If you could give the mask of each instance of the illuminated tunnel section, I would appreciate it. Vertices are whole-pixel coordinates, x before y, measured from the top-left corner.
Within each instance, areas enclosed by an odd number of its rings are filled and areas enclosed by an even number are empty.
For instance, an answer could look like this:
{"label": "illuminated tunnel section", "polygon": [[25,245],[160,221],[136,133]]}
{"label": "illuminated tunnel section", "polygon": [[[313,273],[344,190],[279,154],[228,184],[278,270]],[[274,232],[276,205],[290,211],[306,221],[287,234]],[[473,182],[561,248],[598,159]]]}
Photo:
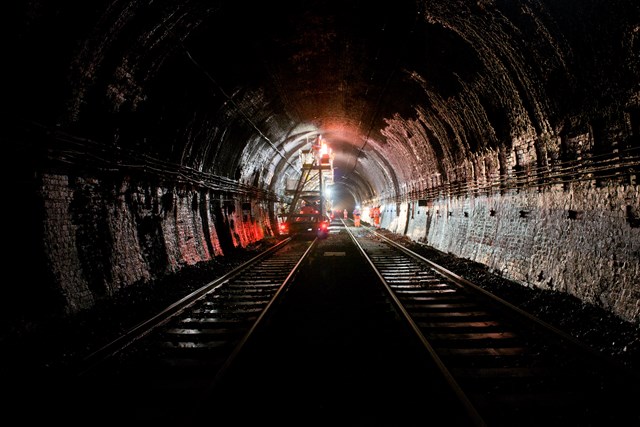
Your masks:
{"label": "illuminated tunnel section", "polygon": [[24,286],[7,292],[40,298],[36,305],[9,307],[10,315],[21,316],[44,309],[73,315],[133,284],[143,283],[278,234],[278,212],[291,202],[286,186],[300,178],[300,153],[321,136],[332,149],[334,172],[330,201],[337,209],[361,207],[366,222],[370,207],[381,206],[381,227],[452,254],[485,264],[489,269],[523,285],[565,292],[635,323],[639,321],[640,217],[637,176],[640,159],[640,45],[637,1],[500,1],[402,0],[388,4],[312,0],[295,5],[231,2],[172,1],[68,2],[60,6],[36,0],[16,7],[14,39],[7,48],[9,87],[4,100],[11,108],[4,133],[12,169],[8,198],[18,208],[8,238],[16,244],[12,261],[31,276]]}

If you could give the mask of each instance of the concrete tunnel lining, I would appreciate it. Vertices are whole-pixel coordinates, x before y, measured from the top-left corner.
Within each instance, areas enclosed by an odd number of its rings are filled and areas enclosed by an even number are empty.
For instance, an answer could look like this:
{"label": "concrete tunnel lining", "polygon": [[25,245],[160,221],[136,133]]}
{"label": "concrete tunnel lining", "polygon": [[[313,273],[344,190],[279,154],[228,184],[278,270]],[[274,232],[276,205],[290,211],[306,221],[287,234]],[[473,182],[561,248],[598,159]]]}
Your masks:
{"label": "concrete tunnel lining", "polygon": [[[273,216],[284,195],[285,177],[297,175],[295,158],[307,135],[321,134],[333,148],[340,183],[334,186],[340,206],[383,206],[382,227],[447,252],[476,261],[524,285],[565,292],[635,323],[639,322],[640,231],[637,175],[640,142],[638,5],[634,1],[598,2],[403,1],[390,4],[324,1],[289,6],[259,3],[251,7],[224,1],[215,6],[194,0],[173,2],[50,5],[37,0],[17,7],[15,37],[6,48],[11,58],[7,138],[13,161],[10,197],[30,212],[17,219],[13,239],[21,250],[40,261],[29,285],[12,293],[42,295],[41,305],[70,315],[89,308],[123,288],[213,258],[276,233]],[[16,255],[16,265],[28,266],[27,258]],[[15,317],[30,316],[16,307]],[[17,230],[31,230],[27,239]]]}

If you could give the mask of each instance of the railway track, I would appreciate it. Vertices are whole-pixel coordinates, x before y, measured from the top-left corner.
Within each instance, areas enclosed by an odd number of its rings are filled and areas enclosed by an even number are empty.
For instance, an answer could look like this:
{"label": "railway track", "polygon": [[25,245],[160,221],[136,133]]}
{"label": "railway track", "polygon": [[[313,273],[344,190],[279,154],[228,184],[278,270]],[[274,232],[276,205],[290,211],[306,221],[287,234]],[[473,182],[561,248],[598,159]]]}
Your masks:
{"label": "railway track", "polygon": [[[237,355],[260,327],[287,288],[303,260],[308,256],[315,241],[287,239],[220,278],[204,286],[90,355],[80,369],[78,382],[75,389],[80,393],[84,408],[95,419],[121,418],[120,414],[124,414],[132,420],[178,425],[197,403],[199,398],[222,377]],[[113,400],[116,395],[116,407],[109,408],[105,403]]]}
{"label": "railway track", "polygon": [[400,322],[398,314],[375,273],[367,264],[343,227],[333,227],[329,237],[320,241],[292,284],[283,302],[264,328],[236,359],[228,373],[203,403],[189,426],[205,425],[213,418],[220,425],[234,425],[325,426],[329,425],[362,426],[404,426],[425,425],[470,426],[477,425],[442,377],[431,359],[426,357],[423,350],[404,323]]}
{"label": "railway track", "polygon": [[126,420],[146,423],[196,426],[214,421],[217,425],[241,425],[276,422],[280,425],[352,425],[543,426],[556,425],[589,426],[638,425],[639,410],[634,406],[639,382],[637,375],[609,362],[566,335],[366,227],[341,227],[339,233],[319,241],[288,239],[185,298],[89,356],[73,386],[75,417],[111,423]]}
{"label": "railway track", "polygon": [[602,356],[564,333],[485,291],[479,287],[366,227],[351,228],[353,239],[386,285],[397,309],[408,323],[429,354],[439,366],[443,375],[464,403],[475,423],[493,426],[537,426],[560,425],[585,426],[623,426],[640,425],[640,411],[636,405],[640,382],[638,374]]}

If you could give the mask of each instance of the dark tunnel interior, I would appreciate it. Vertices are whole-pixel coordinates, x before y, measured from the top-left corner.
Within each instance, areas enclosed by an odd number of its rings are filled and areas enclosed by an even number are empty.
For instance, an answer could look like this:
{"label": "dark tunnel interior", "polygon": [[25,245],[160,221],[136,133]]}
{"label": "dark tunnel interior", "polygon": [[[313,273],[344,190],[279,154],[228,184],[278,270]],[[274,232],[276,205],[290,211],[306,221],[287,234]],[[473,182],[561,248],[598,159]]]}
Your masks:
{"label": "dark tunnel interior", "polygon": [[49,316],[74,316],[134,285],[142,285],[187,267],[228,255],[278,233],[279,212],[290,208],[290,190],[300,178],[301,153],[322,141],[331,149],[332,174],[325,183],[330,210],[361,209],[366,222],[372,206],[380,206],[383,229],[476,263],[524,286],[566,293],[637,325],[640,320],[640,210],[638,176],[640,161],[640,4],[635,0],[399,0],[389,2],[318,0],[299,2],[242,2],[221,0],[81,1],[52,2],[29,0],[12,5],[6,18],[3,147],[7,148],[8,265],[21,275],[5,288],[3,334],[26,331]]}

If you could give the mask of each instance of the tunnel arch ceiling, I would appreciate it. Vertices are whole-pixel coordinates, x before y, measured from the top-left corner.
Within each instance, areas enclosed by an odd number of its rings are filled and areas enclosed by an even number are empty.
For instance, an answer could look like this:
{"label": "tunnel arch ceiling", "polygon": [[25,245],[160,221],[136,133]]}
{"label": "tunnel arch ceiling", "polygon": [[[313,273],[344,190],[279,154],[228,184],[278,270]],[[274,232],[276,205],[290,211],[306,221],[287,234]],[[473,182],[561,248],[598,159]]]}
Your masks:
{"label": "tunnel arch ceiling", "polygon": [[[368,156],[379,160],[361,162],[372,149],[366,141],[381,134],[376,130],[382,124],[381,106],[399,59],[391,45],[397,41],[398,33],[408,38],[409,28],[371,10],[369,6],[336,4],[313,11],[305,10],[303,16],[289,17],[290,10],[280,12],[286,23],[282,25],[269,23],[280,28],[272,45],[268,42],[260,48],[269,71],[269,80],[273,81],[284,102],[287,116],[294,117],[301,123],[308,123],[327,142],[333,151],[337,179],[345,182],[346,186],[336,185],[337,192],[344,188],[357,199],[371,199],[376,192],[395,186],[394,168],[380,161],[381,155]],[[387,20],[398,26],[390,37],[384,33]],[[297,155],[295,149],[303,148],[303,144],[293,144],[289,157]],[[415,20],[415,13],[407,13],[405,17],[411,25]],[[287,176],[295,176],[299,171],[284,171]],[[291,163],[282,157],[278,162]],[[281,185],[275,191],[283,190]],[[274,65],[274,57],[279,62]],[[373,65],[371,58],[376,56]]]}
{"label": "tunnel arch ceiling", "polygon": [[[470,160],[519,141],[533,141],[560,133],[569,123],[584,127],[587,117],[574,111],[584,105],[594,110],[620,96],[637,108],[637,97],[632,97],[633,85],[608,87],[601,100],[584,93],[583,86],[604,85],[597,65],[578,57],[601,49],[576,42],[588,29],[582,19],[596,20],[598,11],[621,20],[618,29],[609,28],[603,38],[621,35],[626,44],[614,51],[622,72],[637,80],[629,54],[637,47],[631,16],[602,8],[605,3],[593,1],[576,15],[565,6],[533,2],[395,2],[393,6],[354,2],[323,1],[294,5],[257,3],[249,10],[236,2],[186,2],[123,3],[101,10],[79,5],[61,11],[32,2],[33,22],[49,13],[71,20],[72,12],[86,15],[90,24],[58,37],[79,47],[60,53],[53,63],[71,58],[70,71],[66,78],[67,98],[62,104],[48,106],[57,111],[55,123],[98,140],[114,140],[184,166],[282,191],[270,182],[282,166],[265,164],[265,159],[287,163],[288,154],[275,149],[298,127],[311,127],[328,138],[336,153],[336,166],[346,181],[355,170],[358,174],[351,186],[358,193],[367,188],[375,194],[357,194],[360,199],[402,196],[401,182],[424,183],[438,175],[443,182],[465,179]],[[36,52],[48,47],[34,46]]]}

